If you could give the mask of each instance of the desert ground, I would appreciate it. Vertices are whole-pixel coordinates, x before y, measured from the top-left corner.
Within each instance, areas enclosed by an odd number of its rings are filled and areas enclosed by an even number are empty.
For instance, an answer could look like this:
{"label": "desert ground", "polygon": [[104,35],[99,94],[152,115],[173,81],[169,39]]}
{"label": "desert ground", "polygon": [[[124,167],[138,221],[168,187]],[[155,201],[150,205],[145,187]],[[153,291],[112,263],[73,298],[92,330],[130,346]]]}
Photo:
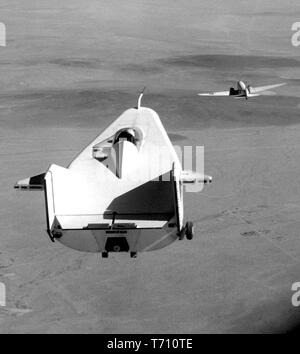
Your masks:
{"label": "desert ground", "polygon": [[[292,284],[300,281],[300,49],[291,45],[291,25],[300,20],[300,5],[298,0],[227,1],[139,0],[35,1],[1,0],[0,19],[7,27],[7,47],[0,47],[0,279],[7,286],[7,307],[0,307],[0,333],[283,333],[294,330],[300,323],[300,309],[292,306]],[[197,231],[193,241],[179,241],[162,250],[141,254],[134,261],[126,254],[113,254],[106,260],[97,255],[76,252],[58,243],[51,243],[46,233],[44,197],[40,192],[17,192],[12,187],[17,180],[44,172],[52,162],[66,167],[77,153],[126,109],[136,105],[138,93],[143,86],[148,87],[142,104],[154,109],[160,116],[175,146],[205,145],[205,172],[213,176],[214,182],[201,193],[185,193],[185,213],[187,219],[194,221]],[[197,97],[198,92],[226,89],[241,79],[258,86],[284,82],[288,85],[278,88],[276,96],[259,97],[248,101]]]}

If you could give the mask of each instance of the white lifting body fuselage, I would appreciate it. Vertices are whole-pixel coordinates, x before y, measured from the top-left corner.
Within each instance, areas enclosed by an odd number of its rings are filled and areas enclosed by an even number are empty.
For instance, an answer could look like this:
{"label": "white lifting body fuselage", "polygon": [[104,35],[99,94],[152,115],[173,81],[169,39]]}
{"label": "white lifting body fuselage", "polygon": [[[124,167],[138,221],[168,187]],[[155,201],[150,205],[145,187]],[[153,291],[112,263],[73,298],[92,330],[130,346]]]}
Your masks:
{"label": "white lifting body fuselage", "polygon": [[139,252],[156,250],[165,247],[179,238],[185,233],[190,236],[192,224],[184,224],[183,201],[183,183],[211,183],[211,177],[183,171],[181,164],[169,138],[158,116],[153,110],[139,106],[126,111],[78,155],[67,168],[52,164],[45,174],[19,181],[14,187],[21,189],[44,189],[46,207],[47,231],[52,240],[57,240],[68,247],[85,252],[101,252],[105,258],[110,252],[130,252],[133,258]]}

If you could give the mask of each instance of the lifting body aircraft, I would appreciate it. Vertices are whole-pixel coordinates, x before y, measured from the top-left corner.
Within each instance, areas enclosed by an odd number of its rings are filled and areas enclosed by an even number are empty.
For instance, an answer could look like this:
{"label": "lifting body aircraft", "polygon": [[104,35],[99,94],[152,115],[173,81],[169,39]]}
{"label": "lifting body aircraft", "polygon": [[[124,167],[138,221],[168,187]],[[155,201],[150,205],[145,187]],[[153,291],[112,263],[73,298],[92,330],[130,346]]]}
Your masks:
{"label": "lifting body aircraft", "polygon": [[194,227],[192,222],[184,223],[183,184],[206,184],[212,181],[212,177],[190,171],[183,171],[181,163],[157,113],[149,108],[141,107],[142,92],[137,107],[127,110],[107,128],[76,157],[67,168],[52,164],[45,173],[19,181],[14,185],[17,190],[44,190],[46,207],[47,233],[52,241],[58,240],[66,246],[83,252],[101,252],[103,258],[107,258],[110,252],[129,252],[131,257],[135,258],[138,252],[151,251],[165,247],[178,239],[193,239]]}
{"label": "lifting body aircraft", "polygon": [[246,99],[263,95],[274,95],[275,93],[269,90],[285,85],[285,83],[278,84],[258,87],[253,87],[249,85],[247,85],[242,81],[238,81],[237,84],[237,88],[232,87],[227,91],[216,92],[206,93],[200,93],[197,95],[202,96],[216,97],[225,96],[231,96],[235,98],[244,98]]}

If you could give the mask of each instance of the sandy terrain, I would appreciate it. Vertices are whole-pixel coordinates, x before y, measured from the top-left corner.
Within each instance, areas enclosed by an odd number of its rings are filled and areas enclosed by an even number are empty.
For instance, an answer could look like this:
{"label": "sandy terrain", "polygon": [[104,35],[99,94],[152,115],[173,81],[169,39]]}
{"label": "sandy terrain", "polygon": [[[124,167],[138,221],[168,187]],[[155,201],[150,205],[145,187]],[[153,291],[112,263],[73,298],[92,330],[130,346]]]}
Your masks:
{"label": "sandy terrain", "polygon": [[[0,6],[0,21],[6,22],[8,31],[8,46],[0,50],[0,279],[7,287],[7,307],[0,308],[0,333],[253,333],[284,332],[293,329],[300,321],[300,310],[291,305],[291,285],[300,280],[300,195],[299,48],[292,47],[290,40],[292,23],[300,20],[300,6],[298,1],[240,1],[238,7],[233,0],[227,2],[190,0],[134,1],[66,1],[64,6],[58,1],[3,1]],[[125,109],[136,104],[137,91],[145,85],[148,89],[143,104],[157,111],[176,145],[205,145],[205,171],[214,177],[214,183],[201,193],[185,195],[186,216],[197,224],[197,235],[193,241],[178,242],[157,252],[141,254],[135,261],[120,253],[104,260],[97,255],[75,252],[49,240],[45,232],[44,196],[39,192],[21,193],[12,189],[15,180],[43,172],[52,161],[65,167],[75,154]],[[287,82],[289,86],[278,88],[278,96],[249,100],[205,99],[195,96],[200,91],[224,89],[241,78],[258,85]]]}

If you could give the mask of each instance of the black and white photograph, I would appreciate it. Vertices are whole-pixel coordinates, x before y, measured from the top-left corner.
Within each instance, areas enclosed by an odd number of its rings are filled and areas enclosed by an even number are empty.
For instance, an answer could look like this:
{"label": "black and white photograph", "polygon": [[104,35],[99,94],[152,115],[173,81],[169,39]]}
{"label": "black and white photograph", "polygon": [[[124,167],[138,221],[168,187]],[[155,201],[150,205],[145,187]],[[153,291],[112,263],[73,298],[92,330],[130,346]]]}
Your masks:
{"label": "black and white photograph", "polygon": [[137,352],[145,350],[186,352],[196,347],[196,334],[288,334],[300,331],[300,0],[59,0],[0,0],[0,334],[98,334],[110,336],[101,345],[108,350]]}

